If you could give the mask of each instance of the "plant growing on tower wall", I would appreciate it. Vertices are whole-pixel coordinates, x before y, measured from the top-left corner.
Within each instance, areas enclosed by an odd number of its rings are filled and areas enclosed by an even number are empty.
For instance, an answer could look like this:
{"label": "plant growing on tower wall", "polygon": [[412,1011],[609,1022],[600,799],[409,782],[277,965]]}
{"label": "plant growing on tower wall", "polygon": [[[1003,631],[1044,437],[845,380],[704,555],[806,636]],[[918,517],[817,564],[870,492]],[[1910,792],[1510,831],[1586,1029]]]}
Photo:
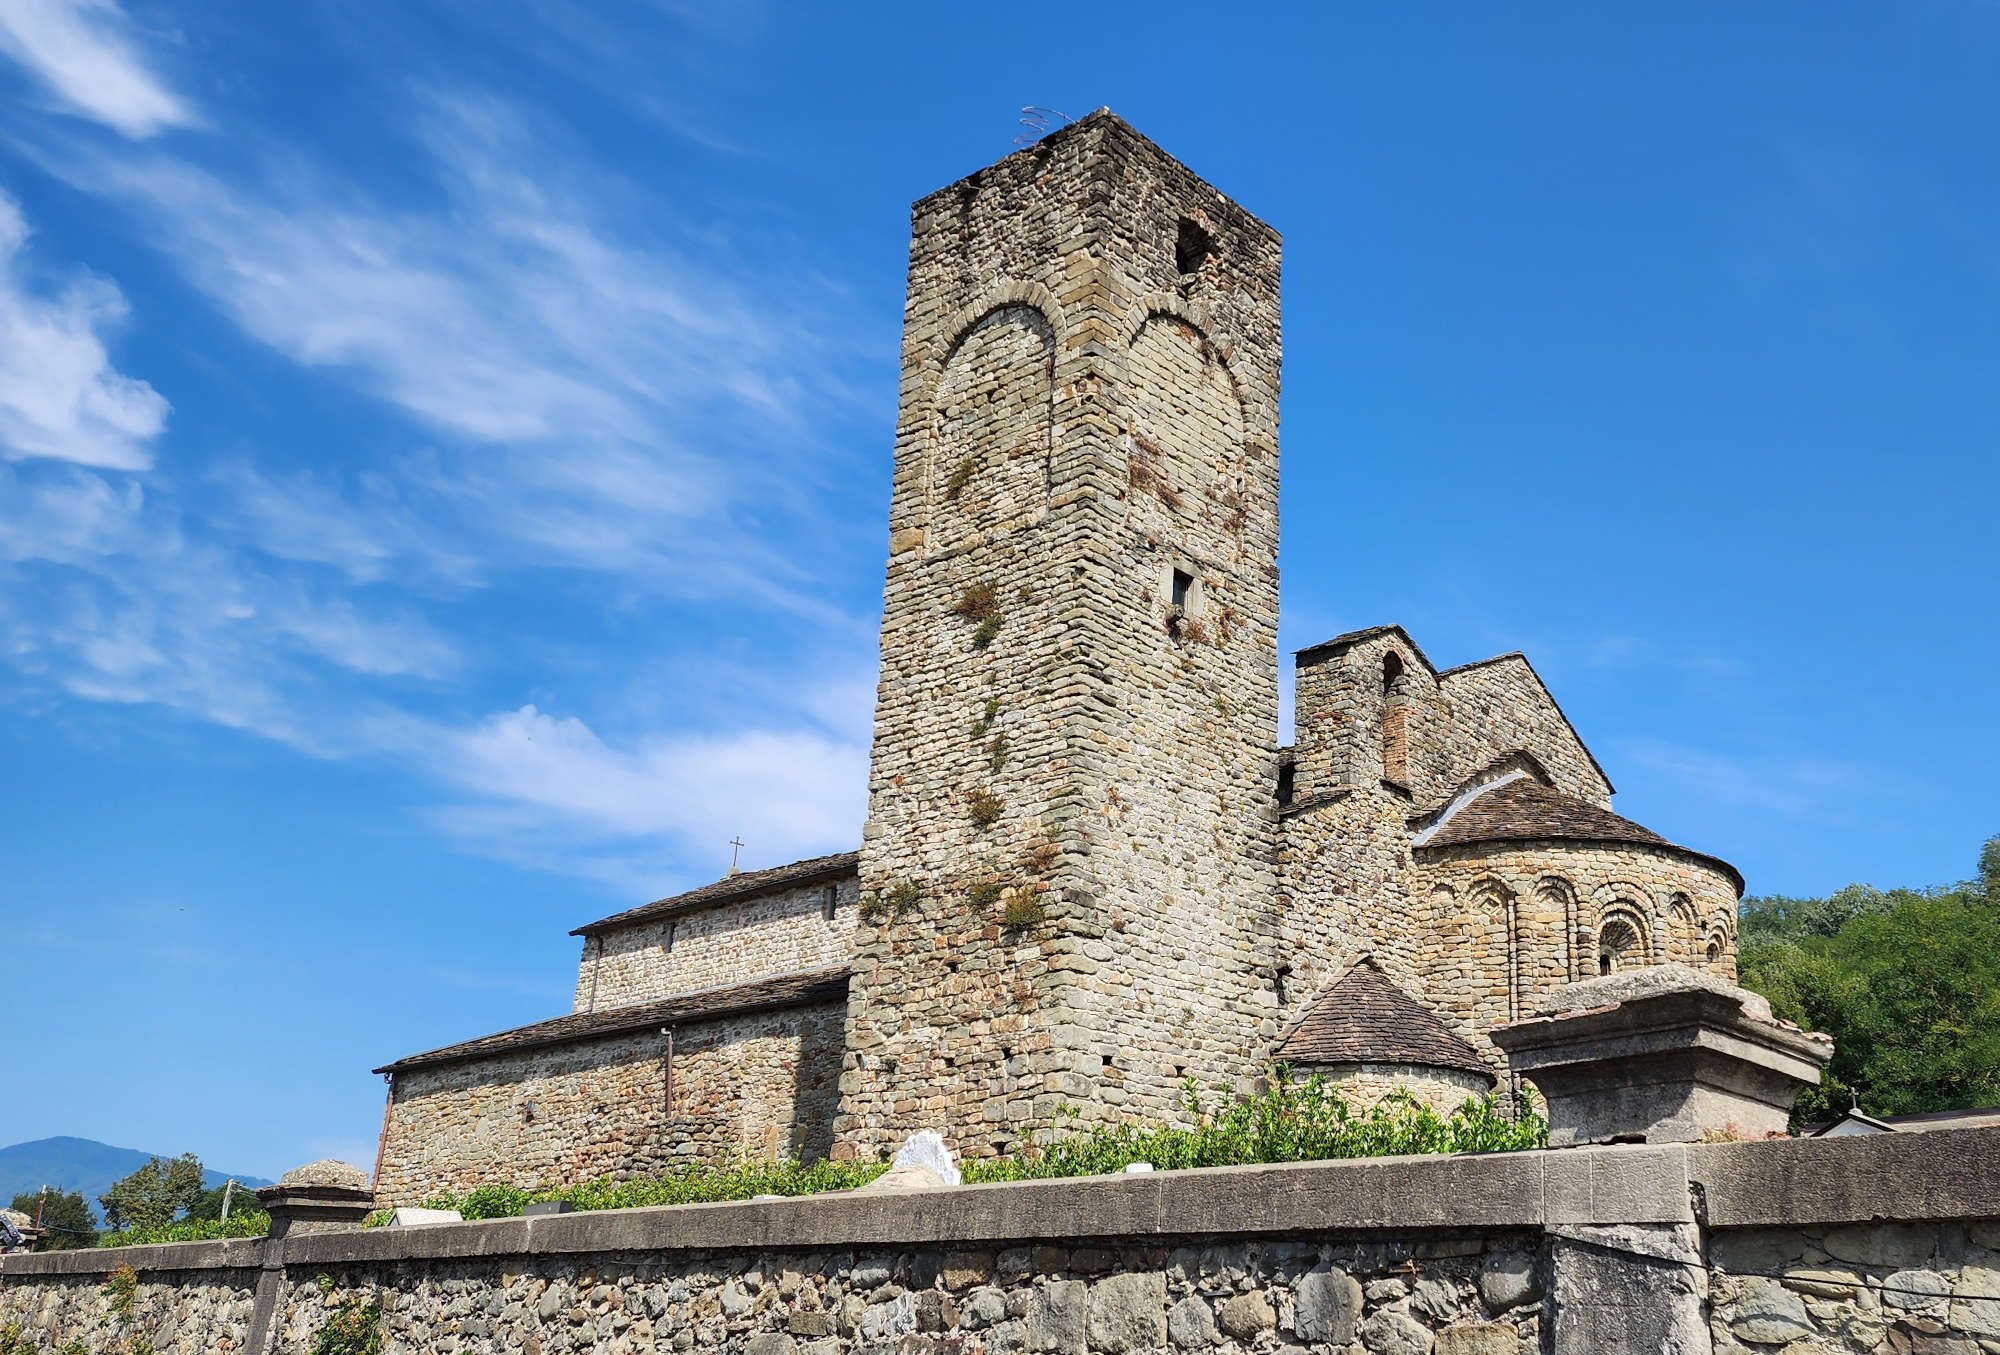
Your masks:
{"label": "plant growing on tower wall", "polygon": [[976,826],[983,828],[991,826],[1001,818],[1005,809],[1004,799],[984,788],[973,791],[967,798],[968,815]]}
{"label": "plant growing on tower wall", "polygon": [[900,918],[917,908],[922,898],[922,887],[912,880],[895,881],[881,892],[865,895],[861,901],[860,914],[869,922],[878,922],[890,918]]}
{"label": "plant growing on tower wall", "polygon": [[996,635],[1001,625],[1002,615],[999,603],[999,587],[991,581],[979,581],[965,586],[951,609],[953,614],[977,624],[972,639],[975,648],[984,650]]}
{"label": "plant growing on tower wall", "polygon": [[1002,920],[1004,926],[1013,930],[1022,930],[1038,925],[1046,919],[1047,911],[1043,904],[1032,893],[1020,892],[1009,898],[1003,909]]}

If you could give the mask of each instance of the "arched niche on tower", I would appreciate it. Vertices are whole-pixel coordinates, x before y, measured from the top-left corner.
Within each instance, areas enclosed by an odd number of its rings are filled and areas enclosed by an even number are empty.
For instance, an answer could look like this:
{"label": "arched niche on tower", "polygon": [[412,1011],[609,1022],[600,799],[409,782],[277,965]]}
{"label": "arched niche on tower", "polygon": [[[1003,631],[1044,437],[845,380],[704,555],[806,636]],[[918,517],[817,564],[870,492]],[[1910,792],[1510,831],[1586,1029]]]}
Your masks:
{"label": "arched niche on tower", "polygon": [[1042,308],[1026,297],[997,302],[963,318],[944,354],[933,387],[922,487],[928,516],[927,554],[949,552],[1023,525],[1047,511],[1053,458],[1055,325]]}
{"label": "arched niche on tower", "polygon": [[1131,330],[1127,347],[1123,450],[1128,522],[1150,536],[1175,543],[1195,556],[1231,563],[1239,556],[1252,491],[1245,481],[1245,411],[1234,375],[1201,324],[1200,312],[1167,299],[1152,303]]}

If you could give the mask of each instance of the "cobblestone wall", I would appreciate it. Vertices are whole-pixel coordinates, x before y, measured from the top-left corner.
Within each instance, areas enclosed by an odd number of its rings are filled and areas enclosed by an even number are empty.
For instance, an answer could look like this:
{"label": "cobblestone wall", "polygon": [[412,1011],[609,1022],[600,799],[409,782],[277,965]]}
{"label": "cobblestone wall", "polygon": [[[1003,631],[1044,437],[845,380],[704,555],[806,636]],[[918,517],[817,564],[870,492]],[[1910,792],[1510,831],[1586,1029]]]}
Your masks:
{"label": "cobblestone wall", "polygon": [[[128,1302],[119,1296],[120,1282],[104,1275],[48,1277],[31,1285],[12,1281],[0,1287],[0,1350],[19,1349],[22,1354],[73,1350],[77,1344],[89,1355],[127,1355],[148,1350],[158,1355],[205,1355],[241,1348],[248,1331],[254,1304],[258,1271],[250,1270],[154,1271],[135,1277]],[[24,1346],[9,1348],[6,1341],[10,1329]]]}
{"label": "cobblestone wall", "polygon": [[1096,115],[915,205],[870,805],[860,870],[865,915],[853,966],[851,1040],[838,1133],[843,1150],[873,1157],[918,1127],[937,1126],[966,1154],[1000,1151],[1067,1101],[1092,1116],[1175,1112],[1179,1079],[1242,1080],[1254,1071],[1240,1056],[1269,1022],[1269,964],[1254,940],[1274,892],[1271,792],[1275,738],[1277,237],[1109,115]]}
{"label": "cobblestone wall", "polygon": [[1800,1355],[1981,1355],[2000,1351],[2000,1222],[1857,1225],[1812,1230],[1774,1229],[1719,1233],[1710,1244],[1711,1322],[1715,1355],[1746,1355],[1780,1349]]}
{"label": "cobblestone wall", "polygon": [[818,1158],[828,1153],[843,1045],[845,1004],[819,1004],[680,1026],[675,1037],[673,1114],[665,1118],[665,1040],[654,1031],[398,1073],[377,1197],[385,1205],[412,1203],[440,1190],[458,1191],[490,1181],[529,1187],[632,1175],[684,1161],[720,1161],[743,1155]]}
{"label": "cobblestone wall", "polygon": [[[701,908],[677,917],[650,921],[585,938],[573,1010],[583,1012],[645,1002],[694,991],[735,985],[777,975],[846,964],[857,919],[858,882],[851,878],[834,882],[820,882],[753,899]],[[827,919],[829,896],[835,916]]]}
{"label": "cobblestone wall", "polygon": [[1542,1284],[1536,1234],[1387,1241],[1316,1240],[1130,1247],[1113,1242],[971,1251],[927,1250],[712,1254],[652,1261],[614,1255],[567,1258],[557,1265],[474,1261],[331,1275],[336,1287],[293,1285],[277,1350],[303,1354],[335,1310],[357,1300],[381,1304],[387,1351],[445,1355],[470,1348],[528,1352],[714,1351],[745,1355],[829,1355],[892,1350],[904,1355],[1045,1352],[1243,1351],[1289,1345],[1317,1351],[1430,1352],[1434,1355],[1516,1355],[1535,1349]]}

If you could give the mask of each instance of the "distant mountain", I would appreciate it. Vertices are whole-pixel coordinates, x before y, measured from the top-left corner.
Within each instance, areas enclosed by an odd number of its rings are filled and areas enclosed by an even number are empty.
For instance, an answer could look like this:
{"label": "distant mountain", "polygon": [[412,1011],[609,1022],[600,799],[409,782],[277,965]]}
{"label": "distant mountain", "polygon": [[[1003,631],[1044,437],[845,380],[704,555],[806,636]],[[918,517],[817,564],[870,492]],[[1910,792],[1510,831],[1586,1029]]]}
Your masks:
{"label": "distant mountain", "polygon": [[[65,1191],[80,1190],[100,1224],[102,1215],[97,1197],[109,1189],[113,1183],[145,1164],[153,1154],[74,1137],[53,1137],[0,1148],[0,1208],[20,1192],[37,1190],[45,1184]],[[240,1186],[258,1187],[273,1184],[264,1178],[206,1169],[203,1176],[206,1186],[219,1186],[232,1175]]]}

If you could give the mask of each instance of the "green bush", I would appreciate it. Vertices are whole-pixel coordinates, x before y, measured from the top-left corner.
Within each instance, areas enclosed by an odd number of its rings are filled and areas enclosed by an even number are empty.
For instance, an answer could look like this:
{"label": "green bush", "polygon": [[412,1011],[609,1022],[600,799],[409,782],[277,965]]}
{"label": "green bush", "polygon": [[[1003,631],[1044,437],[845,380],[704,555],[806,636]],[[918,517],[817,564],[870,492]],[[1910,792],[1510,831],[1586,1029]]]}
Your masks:
{"label": "green bush", "polygon": [[865,1186],[887,1169],[885,1164],[859,1164],[822,1161],[807,1165],[783,1159],[775,1162],[741,1162],[719,1167],[688,1166],[655,1177],[613,1181],[607,1178],[576,1186],[537,1190],[494,1184],[481,1185],[461,1194],[439,1193],[421,1201],[423,1208],[456,1209],[468,1220],[519,1216],[530,1202],[565,1200],[581,1211],[660,1205],[746,1200],[758,1195],[799,1196]]}
{"label": "green bush", "polygon": [[964,1179],[974,1183],[1115,1173],[1141,1160],[1163,1170],[1400,1155],[1523,1150],[1547,1146],[1547,1122],[1529,1106],[1517,1120],[1503,1117],[1494,1097],[1470,1099],[1446,1116],[1404,1095],[1391,1096],[1359,1114],[1318,1075],[1302,1084],[1292,1083],[1281,1067],[1270,1091],[1209,1112],[1191,1078],[1185,1087],[1183,1102],[1194,1128],[1104,1124],[1068,1134],[1036,1152],[963,1163]]}
{"label": "green bush", "polygon": [[215,1240],[219,1239],[264,1236],[269,1232],[269,1216],[260,1210],[233,1211],[228,1220],[191,1220],[148,1227],[136,1227],[101,1235],[96,1244],[101,1247],[112,1247]]}
{"label": "green bush", "polygon": [[[1074,1110],[1053,1127],[1066,1132],[1049,1146],[962,1164],[965,1181],[978,1183],[1114,1173],[1143,1160],[1162,1170],[1396,1155],[1525,1150],[1547,1146],[1547,1123],[1531,1106],[1513,1121],[1501,1115],[1495,1097],[1471,1099],[1446,1116],[1405,1096],[1390,1096],[1366,1112],[1357,1112],[1319,1076],[1295,1085],[1280,1067],[1272,1090],[1209,1112],[1191,1080],[1183,1095],[1194,1128],[1127,1125],[1074,1126]],[[425,1208],[457,1209],[469,1220],[519,1216],[532,1201],[568,1200],[578,1211],[743,1200],[759,1195],[799,1196],[862,1187],[887,1169],[886,1164],[780,1161],[683,1168],[658,1177],[540,1190],[488,1184],[460,1194],[440,1193],[421,1201]]]}

